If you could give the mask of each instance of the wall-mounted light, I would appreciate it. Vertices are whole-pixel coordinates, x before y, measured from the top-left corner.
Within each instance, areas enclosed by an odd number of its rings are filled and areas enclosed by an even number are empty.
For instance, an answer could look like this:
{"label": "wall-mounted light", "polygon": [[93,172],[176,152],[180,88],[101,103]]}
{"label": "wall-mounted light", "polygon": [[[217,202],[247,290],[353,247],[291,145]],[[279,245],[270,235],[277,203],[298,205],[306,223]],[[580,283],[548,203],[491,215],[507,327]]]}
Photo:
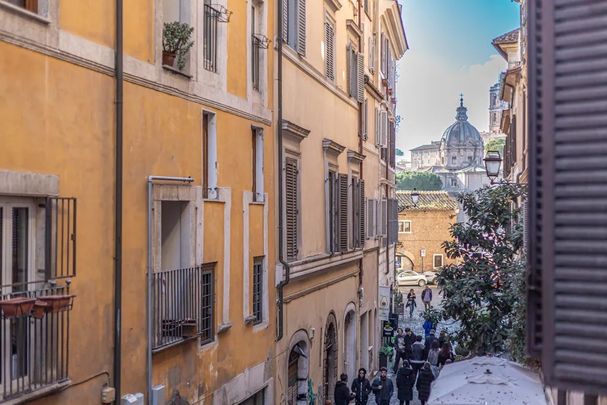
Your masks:
{"label": "wall-mounted light", "polygon": [[499,176],[500,169],[502,161],[502,158],[499,151],[488,151],[484,159],[483,158],[485,165],[486,173],[493,185],[494,180]]}
{"label": "wall-mounted light", "polygon": [[414,206],[417,206],[418,200],[419,202],[420,195],[418,191],[414,188],[411,194],[411,199]]}

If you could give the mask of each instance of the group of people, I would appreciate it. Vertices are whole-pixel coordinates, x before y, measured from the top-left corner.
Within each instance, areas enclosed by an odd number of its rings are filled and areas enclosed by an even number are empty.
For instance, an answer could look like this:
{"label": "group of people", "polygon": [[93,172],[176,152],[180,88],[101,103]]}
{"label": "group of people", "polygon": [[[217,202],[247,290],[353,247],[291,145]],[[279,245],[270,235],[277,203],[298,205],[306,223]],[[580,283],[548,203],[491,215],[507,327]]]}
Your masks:
{"label": "group of people", "polygon": [[389,405],[392,396],[394,392],[394,386],[392,380],[387,377],[387,369],[382,367],[378,376],[374,379],[372,383],[366,378],[366,369],[363,368],[359,369],[358,377],[352,383],[350,388],[347,382],[348,378],[347,374],[341,374],[340,378],[335,387],[334,397],[335,405],[347,405],[354,401],[356,405],[366,405],[372,391],[375,396],[376,405]]}
{"label": "group of people", "polygon": [[[416,294],[413,288],[407,295],[407,300],[405,306],[409,311],[409,317],[412,318],[415,310],[417,306],[416,298]],[[424,310],[431,308],[432,295],[432,291],[427,285],[421,295],[422,301],[424,305]]]}

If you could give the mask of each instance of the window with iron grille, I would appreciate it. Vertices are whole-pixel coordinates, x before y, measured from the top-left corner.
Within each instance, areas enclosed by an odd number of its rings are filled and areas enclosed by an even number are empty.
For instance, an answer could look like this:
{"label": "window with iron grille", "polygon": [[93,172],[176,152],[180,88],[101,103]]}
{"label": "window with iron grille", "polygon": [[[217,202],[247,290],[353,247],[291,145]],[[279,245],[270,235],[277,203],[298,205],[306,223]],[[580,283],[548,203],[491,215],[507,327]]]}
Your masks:
{"label": "window with iron grille", "polygon": [[252,86],[254,90],[260,91],[260,87],[261,53],[264,48],[262,44],[262,37],[258,35],[259,27],[258,29],[257,15],[258,11],[255,5],[251,5],[251,38],[252,42],[251,47],[251,76]]}
{"label": "window with iron grille", "polygon": [[218,27],[220,12],[211,4],[210,0],[205,0],[204,5],[204,19],[203,42],[203,63],[204,69],[213,72],[217,72],[217,55],[218,33]]}
{"label": "window with iron grille", "polygon": [[255,319],[254,323],[258,323],[262,322],[263,318],[262,308],[263,284],[263,257],[255,257],[253,265],[253,286],[252,284],[253,292],[253,315]]}
{"label": "window with iron grille", "polygon": [[214,264],[207,264],[202,266],[201,283],[202,294],[201,297],[201,315],[200,338],[201,346],[214,340],[214,321],[215,299],[215,289],[214,268]]}

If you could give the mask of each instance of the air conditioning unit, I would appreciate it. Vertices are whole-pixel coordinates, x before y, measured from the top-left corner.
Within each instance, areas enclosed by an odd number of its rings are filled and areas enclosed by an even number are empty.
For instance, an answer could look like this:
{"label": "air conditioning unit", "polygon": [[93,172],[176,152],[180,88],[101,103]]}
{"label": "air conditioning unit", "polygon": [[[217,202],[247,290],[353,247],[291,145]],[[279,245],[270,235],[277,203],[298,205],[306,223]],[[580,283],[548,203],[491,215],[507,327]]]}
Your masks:
{"label": "air conditioning unit", "polygon": [[122,396],[121,401],[121,405],[144,405],[144,395],[141,393],[137,393],[133,394],[126,394]]}

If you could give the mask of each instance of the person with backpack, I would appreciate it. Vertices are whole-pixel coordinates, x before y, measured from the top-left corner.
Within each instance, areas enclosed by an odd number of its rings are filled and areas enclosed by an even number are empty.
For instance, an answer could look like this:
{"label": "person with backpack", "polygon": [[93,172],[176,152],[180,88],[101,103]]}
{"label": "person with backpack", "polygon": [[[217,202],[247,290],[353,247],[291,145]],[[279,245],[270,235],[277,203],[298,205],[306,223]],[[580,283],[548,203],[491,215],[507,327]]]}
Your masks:
{"label": "person with backpack", "polygon": [[366,373],[367,373],[365,368],[360,368],[358,373],[358,377],[353,381],[351,386],[351,390],[354,395],[355,403],[357,405],[366,405],[368,400],[369,395],[371,391],[371,386],[369,381],[366,377]]}
{"label": "person with backpack", "polygon": [[394,387],[391,379],[387,377],[387,368],[383,366],[380,370],[380,375],[373,381],[372,385],[372,389],[375,395],[376,405],[389,405],[394,391]]}
{"label": "person with backpack", "polygon": [[410,362],[411,365],[416,376],[425,361],[424,352],[425,347],[421,336],[416,336],[416,342],[412,346],[412,352]]}
{"label": "person with backpack", "polygon": [[421,405],[425,405],[428,400],[430,396],[432,382],[435,378],[433,373],[431,367],[430,363],[426,362],[423,366],[419,373],[416,384],[416,387],[418,391],[418,397],[421,402]]}
{"label": "person with backpack", "polygon": [[398,399],[401,405],[410,405],[410,402],[413,398],[413,386],[415,385],[416,375],[409,362],[405,360],[402,367],[398,370],[396,378],[397,392]]}

